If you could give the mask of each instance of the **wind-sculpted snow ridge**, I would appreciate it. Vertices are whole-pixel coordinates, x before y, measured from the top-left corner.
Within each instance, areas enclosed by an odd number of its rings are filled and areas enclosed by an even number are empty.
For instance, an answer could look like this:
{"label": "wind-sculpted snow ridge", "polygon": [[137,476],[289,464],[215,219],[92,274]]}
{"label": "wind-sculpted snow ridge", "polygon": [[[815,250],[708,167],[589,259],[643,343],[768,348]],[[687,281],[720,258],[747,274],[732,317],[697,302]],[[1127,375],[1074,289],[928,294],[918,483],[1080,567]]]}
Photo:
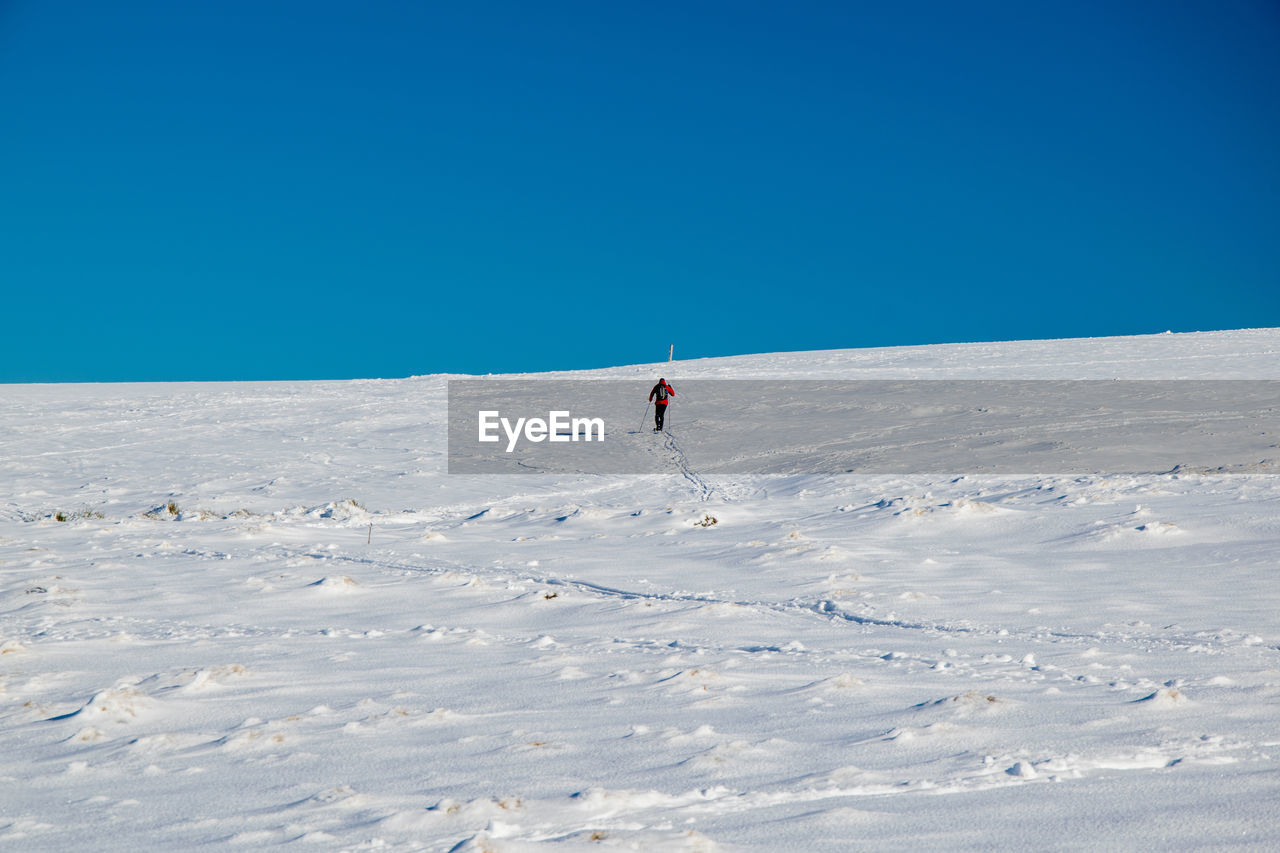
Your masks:
{"label": "wind-sculpted snow ridge", "polygon": [[[1273,850],[1280,846],[1274,782],[1280,775],[1280,613],[1275,576],[1280,545],[1280,479],[1268,471],[1134,475],[736,475],[702,470],[675,401],[669,435],[634,434],[666,468],[663,475],[554,474],[471,477],[445,474],[444,377],[381,382],[9,387],[0,410],[0,646],[0,845],[23,850],[197,849],[208,846],[447,851],[1020,849],[1024,848]],[[982,376],[1276,378],[1280,331],[754,356],[660,366],[666,378],[743,377]],[[786,417],[761,405],[758,455]],[[649,377],[646,366],[590,373]]]}

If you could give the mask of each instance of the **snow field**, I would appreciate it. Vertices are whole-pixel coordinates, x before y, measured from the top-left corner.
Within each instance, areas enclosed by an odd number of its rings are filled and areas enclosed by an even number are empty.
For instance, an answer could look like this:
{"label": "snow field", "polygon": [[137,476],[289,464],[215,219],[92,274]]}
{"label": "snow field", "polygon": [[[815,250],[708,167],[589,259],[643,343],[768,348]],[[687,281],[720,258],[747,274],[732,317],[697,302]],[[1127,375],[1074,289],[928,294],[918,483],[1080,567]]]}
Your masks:
{"label": "snow field", "polygon": [[[190,849],[210,844],[404,850],[781,850],[1058,848],[1273,849],[1280,841],[1280,609],[1277,601],[1280,483],[1274,475],[799,477],[718,477],[692,469],[680,445],[694,436],[643,437],[672,458],[670,476],[457,477],[444,474],[443,377],[382,382],[9,388],[0,404],[0,474],[11,490],[0,505],[0,723],[10,735],[0,758],[0,839],[17,849]],[[664,377],[860,375],[1101,373],[1276,376],[1280,332],[1258,332],[762,356],[664,367]]]}

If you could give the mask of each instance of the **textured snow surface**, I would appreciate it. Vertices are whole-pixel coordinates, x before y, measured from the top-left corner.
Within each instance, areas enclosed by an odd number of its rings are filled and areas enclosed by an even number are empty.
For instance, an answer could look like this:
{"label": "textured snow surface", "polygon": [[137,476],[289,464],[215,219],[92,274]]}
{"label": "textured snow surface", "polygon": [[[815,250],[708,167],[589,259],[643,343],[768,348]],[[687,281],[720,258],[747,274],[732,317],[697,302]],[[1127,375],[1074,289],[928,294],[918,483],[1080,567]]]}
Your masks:
{"label": "textured snow surface", "polygon": [[[386,381],[0,387],[0,846],[17,850],[193,849],[204,845],[445,851],[1027,849],[1256,849],[1280,848],[1280,478],[1273,474],[1116,476],[718,477],[689,468],[681,434],[651,438],[672,459],[669,476],[450,476],[445,474],[445,376]],[[1280,329],[1178,335],[776,354],[548,375],[689,378],[1280,378]],[[761,407],[760,447],[786,419]]]}

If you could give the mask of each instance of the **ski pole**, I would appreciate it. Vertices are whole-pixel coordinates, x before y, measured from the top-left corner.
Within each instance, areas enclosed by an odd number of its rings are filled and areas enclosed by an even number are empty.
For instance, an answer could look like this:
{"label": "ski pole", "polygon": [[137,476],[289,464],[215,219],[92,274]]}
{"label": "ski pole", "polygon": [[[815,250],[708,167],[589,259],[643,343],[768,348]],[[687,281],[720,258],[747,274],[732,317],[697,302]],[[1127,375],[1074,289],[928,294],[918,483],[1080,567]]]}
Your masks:
{"label": "ski pole", "polygon": [[641,430],[643,430],[644,425],[647,420],[647,414],[650,403],[647,401],[644,414],[642,418]]}

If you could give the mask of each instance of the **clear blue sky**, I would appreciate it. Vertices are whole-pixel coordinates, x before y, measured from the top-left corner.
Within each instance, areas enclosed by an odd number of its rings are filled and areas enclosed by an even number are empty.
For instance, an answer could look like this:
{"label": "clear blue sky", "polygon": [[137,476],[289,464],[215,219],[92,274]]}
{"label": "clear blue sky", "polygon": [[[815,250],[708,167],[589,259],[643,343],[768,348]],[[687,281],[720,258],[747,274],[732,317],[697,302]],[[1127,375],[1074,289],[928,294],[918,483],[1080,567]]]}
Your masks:
{"label": "clear blue sky", "polygon": [[1280,6],[1275,0],[875,2],[562,2],[238,2],[0,0],[0,381],[329,378],[588,367],[664,359],[668,343],[683,357],[789,350],[1280,326]]}

